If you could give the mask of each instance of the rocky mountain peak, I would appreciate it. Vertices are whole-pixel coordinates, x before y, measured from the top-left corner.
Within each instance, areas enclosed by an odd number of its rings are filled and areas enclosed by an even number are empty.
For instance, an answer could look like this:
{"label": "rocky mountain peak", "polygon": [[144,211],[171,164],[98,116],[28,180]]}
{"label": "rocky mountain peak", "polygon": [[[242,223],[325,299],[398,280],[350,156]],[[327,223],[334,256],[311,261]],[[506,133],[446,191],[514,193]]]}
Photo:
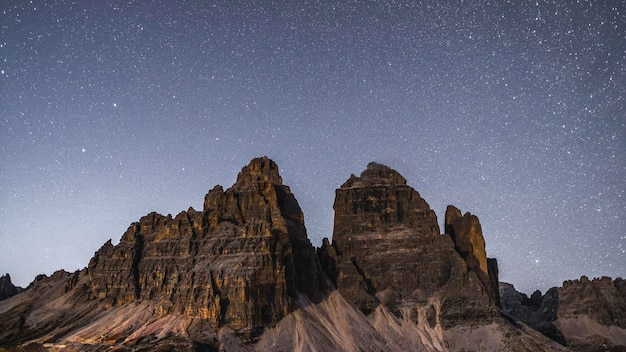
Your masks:
{"label": "rocky mountain peak", "polygon": [[[438,311],[438,318],[432,317],[433,325],[435,320],[447,326],[455,325],[461,318],[458,314],[467,314],[462,318],[481,319],[491,317],[498,314],[475,273],[469,273],[463,259],[456,251],[450,237],[441,235],[435,213],[417,191],[406,184],[406,180],[396,171],[386,166],[371,162],[359,177],[351,176],[343,186],[336,191],[334,228],[332,241],[325,240],[318,253],[327,275],[346,299],[367,315],[381,305],[407,320],[415,319],[419,310]],[[428,297],[436,296],[446,291],[447,299],[441,303],[423,306]],[[481,307],[469,313],[463,306]]]}
{"label": "rocky mountain peak", "polygon": [[259,183],[278,185],[282,185],[283,181],[279,173],[279,168],[277,164],[266,156],[252,159],[247,166],[243,167],[238,175],[237,180],[233,187],[247,187]]}
{"label": "rocky mountain peak", "polygon": [[543,296],[540,291],[535,291],[530,298],[526,295],[515,290],[512,284],[500,283],[500,290],[503,312],[524,323],[574,351],[624,351],[626,344],[626,281],[620,278],[612,279],[608,277],[595,278],[591,280],[583,275],[580,279],[564,281],[561,287],[550,288]]}
{"label": "rocky mountain peak", "polygon": [[[232,187],[216,186],[206,194],[202,212],[190,208],[174,216],[149,213],[130,225],[116,246],[109,240],[96,252],[85,269],[71,273],[60,270],[49,276],[41,275],[23,292],[0,302],[0,350],[113,350],[136,351],[192,350],[203,351],[394,351],[570,351],[515,320],[516,314],[528,319],[531,326],[575,350],[593,351],[626,346],[625,280],[605,278],[589,280],[585,277],[552,289],[543,296],[538,291],[529,298],[505,285],[502,305],[493,289],[498,280],[497,261],[487,257],[479,219],[450,205],[445,214],[445,233],[441,235],[435,212],[395,169],[371,162],[359,177],[352,175],[336,193],[333,237],[315,251],[307,237],[302,211],[288,186],[283,184],[276,163],[264,156],[244,167]],[[8,275],[0,277],[0,300],[7,290],[16,293]]]}
{"label": "rocky mountain peak", "polygon": [[406,185],[406,179],[396,171],[389,167],[375,162],[370,162],[365,170],[361,174],[359,178],[353,175],[342,185],[342,188],[357,187],[376,185]]}
{"label": "rocky mountain peak", "polygon": [[158,301],[164,314],[182,314],[203,319],[215,328],[225,326],[239,331],[242,336],[254,337],[293,310],[299,293],[314,301],[321,300],[327,287],[314,249],[307,238],[302,211],[289,188],[283,184],[276,164],[267,157],[253,159],[241,172],[235,184],[226,190],[216,185],[205,197],[204,209],[201,213],[190,208],[174,217],[151,213],[130,226],[116,247],[108,242],[95,254],[88,267],[92,296],[115,307],[137,301]]}
{"label": "rocky mountain peak", "polygon": [[468,212],[461,216],[461,211],[456,207],[449,205],[446,210],[445,219],[445,233],[449,234],[455,243],[455,247],[468,264],[473,270],[477,270],[488,273],[486,251],[484,238],[482,234],[482,229],[478,217]]}
{"label": "rocky mountain peak", "polygon": [[13,296],[20,292],[22,289],[13,285],[10,275],[8,273],[0,277],[0,300],[2,300]]}
{"label": "rocky mountain peak", "polygon": [[485,246],[485,241],[482,232],[482,228],[478,217],[468,212],[461,216],[461,210],[449,204],[445,214],[444,230],[450,236],[454,243],[455,249],[467,264],[468,269],[476,273],[484,288],[495,303],[499,305],[498,275],[496,259],[487,258]]}

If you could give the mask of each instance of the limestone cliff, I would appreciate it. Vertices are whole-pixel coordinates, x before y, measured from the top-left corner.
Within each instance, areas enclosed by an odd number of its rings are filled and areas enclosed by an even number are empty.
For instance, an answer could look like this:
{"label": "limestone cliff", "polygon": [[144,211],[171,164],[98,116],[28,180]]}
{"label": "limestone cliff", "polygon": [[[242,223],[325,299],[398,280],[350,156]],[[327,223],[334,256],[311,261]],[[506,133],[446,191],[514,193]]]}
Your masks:
{"label": "limestone cliff", "polygon": [[562,287],[558,287],[558,301],[557,318],[555,322],[556,327],[561,331],[569,348],[580,351],[599,351],[603,350],[620,351],[626,351],[626,281],[620,278],[614,279],[604,277],[591,280],[584,276],[577,280],[564,281]]}
{"label": "limestone cliff", "polygon": [[500,284],[503,310],[514,318],[527,324],[553,339],[575,351],[621,351],[626,350],[626,281],[620,278],[614,280],[604,277],[591,280],[584,276],[577,280],[566,280],[561,287],[550,288],[543,296],[540,291],[535,291],[530,298],[523,294],[516,291],[512,285],[504,283]]}
{"label": "limestone cliff", "polygon": [[535,291],[530,297],[515,290],[513,285],[506,283],[500,283],[499,288],[501,299],[501,303],[503,311],[510,315],[516,320],[523,322],[539,332],[565,346],[565,339],[560,330],[556,327],[554,323],[557,318],[557,311],[559,303],[557,288],[552,288],[542,295],[540,291]]}
{"label": "limestone cliff", "polygon": [[293,302],[299,292],[318,302],[326,291],[326,284],[313,248],[306,236],[303,214],[288,186],[283,185],[276,164],[267,158],[258,158],[242,169],[235,184],[225,191],[218,185],[205,196],[204,211],[189,210],[174,217],[151,213],[129,227],[116,247],[108,242],[95,254],[88,267],[92,296],[113,306],[126,304],[138,300],[153,300],[160,302],[159,315],[182,314],[206,319],[215,328],[227,326],[246,336],[252,337],[261,333],[264,327],[272,325],[293,310]]}
{"label": "limestone cliff", "polygon": [[467,264],[469,270],[473,271],[478,277],[481,283],[491,299],[499,306],[498,275],[497,261],[491,258],[487,258],[484,239],[481,226],[478,217],[468,212],[461,216],[461,211],[456,207],[449,205],[446,210],[444,223],[445,231],[452,239],[455,245],[455,249]]}
{"label": "limestone cliff", "polygon": [[487,320],[498,315],[496,306],[492,304],[478,276],[470,270],[464,260],[455,250],[454,243],[448,235],[441,235],[435,213],[417,191],[406,184],[406,180],[392,168],[371,162],[359,177],[353,175],[336,191],[334,228],[332,243],[326,239],[318,252],[322,264],[328,276],[347,300],[368,315],[379,305],[383,305],[397,315],[409,320],[418,318],[418,311],[423,307],[430,309],[433,323],[439,322],[445,327],[451,327],[462,321],[477,320]]}
{"label": "limestone cliff", "polygon": [[[371,162],[359,177],[352,175],[336,192],[333,241],[325,239],[317,254],[307,238],[302,211],[288,186],[283,185],[276,163],[264,157],[252,160],[241,172],[231,188],[215,187],[206,194],[201,212],[190,208],[174,217],[151,213],[130,225],[116,246],[110,240],[97,251],[85,269],[71,273],[60,270],[49,276],[41,275],[21,293],[0,301],[0,350],[162,351],[169,350],[225,351],[435,351],[569,351],[565,348],[510,317],[502,318],[490,288],[498,279],[497,261],[487,258],[479,220],[452,207],[445,220],[446,234],[441,234],[434,211],[400,174],[386,166]],[[589,350],[606,346],[619,348],[624,331],[624,281],[603,279],[568,283],[562,291],[552,290],[563,298],[557,308],[551,295],[544,304],[541,293],[530,298],[556,318],[552,322],[572,347]],[[506,309],[511,301],[506,294],[502,299]]]}

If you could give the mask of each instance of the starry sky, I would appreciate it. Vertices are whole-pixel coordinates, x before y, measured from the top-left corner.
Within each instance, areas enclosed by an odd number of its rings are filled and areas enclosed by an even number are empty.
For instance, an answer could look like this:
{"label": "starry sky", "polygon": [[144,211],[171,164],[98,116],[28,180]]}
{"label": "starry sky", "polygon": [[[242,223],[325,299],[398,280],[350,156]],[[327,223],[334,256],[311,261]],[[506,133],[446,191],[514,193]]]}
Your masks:
{"label": "starry sky", "polygon": [[190,206],[202,210],[203,196],[215,185],[232,186],[240,169],[254,157],[267,155],[279,164],[284,182],[290,186],[304,211],[309,238],[315,247],[332,234],[334,192],[352,173],[358,175],[373,160],[398,170],[437,213],[441,225],[448,203],[480,217],[489,256],[499,259],[500,277],[522,291],[544,290],[580,275],[626,277],[626,7],[623,1],[610,0],[342,1],[321,0],[299,1],[87,1],[1,0],[0,5],[0,273],[10,273],[15,284],[27,286],[36,274],[84,268],[95,251],[110,238],[115,244],[129,225],[151,211],[175,215]]}

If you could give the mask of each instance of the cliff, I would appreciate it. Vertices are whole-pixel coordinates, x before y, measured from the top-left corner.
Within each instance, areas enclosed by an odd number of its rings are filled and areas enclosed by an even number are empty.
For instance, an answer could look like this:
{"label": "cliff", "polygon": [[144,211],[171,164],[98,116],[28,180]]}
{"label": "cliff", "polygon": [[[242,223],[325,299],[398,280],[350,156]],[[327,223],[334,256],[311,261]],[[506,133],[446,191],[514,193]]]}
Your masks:
{"label": "cliff", "polygon": [[179,314],[205,319],[214,328],[227,326],[247,337],[259,336],[264,327],[273,325],[294,309],[293,303],[298,292],[307,295],[312,301],[319,301],[328,290],[312,246],[307,238],[302,211],[289,188],[283,184],[276,164],[267,158],[258,158],[242,169],[234,185],[225,191],[218,185],[206,195],[202,212],[191,209],[174,217],[151,213],[129,227],[116,247],[109,242],[96,252],[88,267],[90,286],[93,297],[110,305],[122,305],[139,300],[159,301],[160,315]]}
{"label": "cliff", "polygon": [[550,288],[543,296],[540,291],[535,291],[530,298],[523,294],[516,291],[512,285],[501,282],[500,289],[502,297],[503,310],[517,320],[525,323],[565,346],[576,351],[626,351],[626,281],[620,278],[614,280],[604,277],[591,280],[584,276],[577,280],[564,281],[561,287]]}
{"label": "cliff", "polygon": [[478,277],[483,287],[493,302],[500,307],[500,300],[498,286],[498,270],[496,258],[487,258],[484,239],[481,226],[478,217],[468,212],[461,216],[461,211],[456,207],[449,205],[446,210],[444,223],[445,231],[452,239],[455,245],[455,249],[467,264],[469,270],[475,273]]}
{"label": "cliff", "polygon": [[[284,185],[276,164],[266,157],[252,160],[239,174],[236,182],[226,190],[217,185],[206,194],[202,212],[190,208],[174,217],[151,213],[130,225],[116,246],[110,240],[97,251],[85,269],[71,273],[60,270],[49,277],[41,274],[27,289],[0,302],[0,350],[162,351],[169,350],[225,351],[483,351],[565,351],[569,350],[513,319],[512,312],[502,314],[499,306],[510,307],[510,296],[504,295],[501,303],[492,290],[498,275],[497,261],[488,258],[478,218],[450,206],[446,214],[445,233],[441,235],[435,212],[398,172],[386,166],[371,162],[359,177],[352,175],[336,192],[333,240],[324,239],[323,246],[316,251],[308,240],[301,209],[288,186]],[[615,334],[623,332],[623,280],[571,283],[561,294],[564,303],[558,306],[559,318],[552,323],[572,346],[576,346],[570,325],[585,331],[583,323],[598,322]],[[605,335],[594,334],[587,340],[588,346],[601,346]],[[523,299],[517,309],[531,315],[533,309],[523,308]],[[611,304],[590,305],[606,297]]]}
{"label": "cliff", "polygon": [[336,191],[334,228],[332,244],[326,239],[318,252],[325,271],[345,298],[363,312],[369,314],[382,304],[397,316],[415,320],[422,307],[429,313],[431,322],[438,321],[445,327],[451,327],[462,321],[474,320],[481,321],[498,315],[496,307],[485,292],[476,274],[469,270],[465,261],[455,250],[454,243],[448,235],[441,235],[435,213],[417,191],[406,184],[406,180],[394,170],[380,164],[370,163],[359,177],[353,175]]}
{"label": "cliff", "polygon": [[10,275],[8,273],[0,277],[0,300],[3,300],[13,296],[22,291],[23,289],[14,285],[12,283]]}

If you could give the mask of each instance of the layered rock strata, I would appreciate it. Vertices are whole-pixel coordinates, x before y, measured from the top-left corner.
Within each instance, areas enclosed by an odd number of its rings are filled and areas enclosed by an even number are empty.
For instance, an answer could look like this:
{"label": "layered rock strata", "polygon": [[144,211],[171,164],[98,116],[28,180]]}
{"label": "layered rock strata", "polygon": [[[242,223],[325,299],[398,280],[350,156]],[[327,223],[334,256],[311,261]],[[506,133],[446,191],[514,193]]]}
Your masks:
{"label": "layered rock strata", "polygon": [[336,192],[334,229],[332,242],[326,239],[318,252],[323,268],[345,298],[367,315],[379,305],[383,305],[396,315],[409,320],[415,320],[421,307],[426,307],[431,325],[439,324],[449,328],[462,321],[477,320],[488,320],[498,315],[496,306],[492,303],[479,278],[456,251],[454,243],[448,235],[441,235],[435,213],[417,191],[407,185],[405,178],[391,168],[371,162],[359,177],[352,175]]}
{"label": "layered rock strata", "polygon": [[529,297],[515,290],[512,285],[504,283],[500,284],[503,311],[510,315],[515,319],[525,323],[549,337],[573,350],[580,351],[626,351],[626,281],[620,278],[614,280],[604,277],[591,280],[584,276],[577,280],[564,281],[562,287],[552,287],[543,296],[540,291],[536,291]]}
{"label": "layered rock strata", "polygon": [[564,336],[567,346],[573,350],[582,351],[626,351],[626,281],[620,278],[614,279],[607,277],[598,278],[591,280],[584,276],[577,280],[564,281],[562,287],[558,288],[558,302],[557,317],[555,324]]}
{"label": "layered rock strata", "polygon": [[562,287],[558,288],[558,294],[559,304],[557,314],[559,318],[568,319],[574,319],[582,315],[585,315],[603,325],[620,327],[626,330],[626,281],[621,278],[612,279],[608,277],[597,278],[590,280],[584,275],[580,279],[564,281]]}
{"label": "layered rock strata", "polygon": [[461,216],[461,211],[456,207],[449,205],[446,210],[444,223],[445,233],[451,237],[455,245],[456,250],[466,262],[469,270],[473,271],[478,277],[481,283],[491,299],[499,306],[498,274],[497,261],[493,258],[487,258],[484,239],[481,226],[478,217],[468,212]]}
{"label": "layered rock strata", "polygon": [[[497,281],[497,262],[486,257],[479,223],[470,216],[467,227],[457,208],[445,222],[455,233],[440,234],[435,213],[397,171],[372,162],[360,177],[352,176],[337,192],[335,226],[332,242],[326,239],[316,255],[306,236],[302,212],[288,187],[283,185],[276,165],[268,158],[258,158],[242,169],[235,184],[226,191],[218,185],[206,195],[202,212],[190,208],[174,217],[151,213],[130,226],[117,245],[108,242],[97,251],[86,269],[70,273],[61,270],[50,276],[40,275],[25,291],[0,302],[0,350],[162,351],[169,350],[228,351],[408,351],[570,351],[512,318],[502,319],[485,282],[485,268],[491,283]],[[559,293],[567,304],[545,305],[540,293],[528,299],[558,316],[553,325],[563,332],[568,344],[580,350],[591,351],[607,347],[618,352],[623,329],[624,281],[605,279],[567,283],[568,290]],[[509,296],[504,295],[503,302],[509,306]]]}
{"label": "layered rock strata", "polygon": [[327,287],[313,248],[307,238],[302,211],[289,188],[283,184],[276,164],[267,158],[258,158],[242,169],[234,185],[225,191],[218,185],[205,196],[203,211],[189,210],[174,217],[151,213],[129,227],[116,247],[109,241],[95,254],[88,267],[91,291],[95,299],[101,300],[112,306],[121,305],[138,300],[154,300],[160,302],[159,315],[182,314],[206,319],[215,328],[227,326],[250,338],[257,335],[267,326],[271,326],[293,310],[298,291],[314,301],[321,301]]}

